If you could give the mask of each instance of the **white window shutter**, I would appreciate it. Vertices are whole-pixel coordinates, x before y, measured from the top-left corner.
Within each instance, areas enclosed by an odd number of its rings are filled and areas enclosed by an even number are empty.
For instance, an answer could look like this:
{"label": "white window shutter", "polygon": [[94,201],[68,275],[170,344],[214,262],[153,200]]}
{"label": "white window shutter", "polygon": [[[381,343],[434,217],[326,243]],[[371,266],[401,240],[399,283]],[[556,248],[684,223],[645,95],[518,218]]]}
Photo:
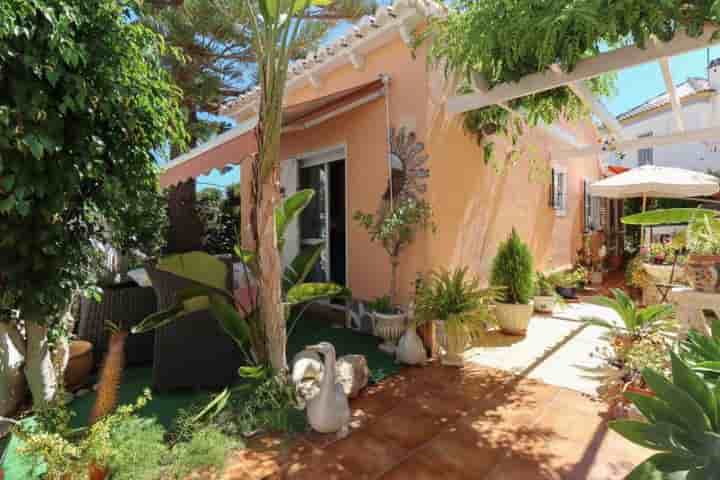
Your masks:
{"label": "white window shutter", "polygon": [[[294,159],[288,159],[281,163],[280,179],[282,188],[284,192],[284,199],[295,193],[298,187],[298,162]],[[300,245],[299,232],[299,223],[297,219],[287,227],[285,245],[282,254],[283,265],[287,267],[299,252]]]}

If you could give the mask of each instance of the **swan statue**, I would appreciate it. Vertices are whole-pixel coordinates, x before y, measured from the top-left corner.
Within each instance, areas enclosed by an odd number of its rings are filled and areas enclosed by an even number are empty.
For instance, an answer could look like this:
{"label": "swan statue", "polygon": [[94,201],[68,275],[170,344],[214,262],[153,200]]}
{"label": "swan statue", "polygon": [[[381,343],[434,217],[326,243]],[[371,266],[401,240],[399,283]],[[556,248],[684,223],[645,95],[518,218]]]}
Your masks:
{"label": "swan statue", "polygon": [[342,385],[336,383],[336,354],[333,345],[327,342],[322,342],[318,344],[306,347],[306,351],[315,352],[323,356],[324,364],[323,373],[318,394],[307,401],[307,414],[308,422],[313,429],[321,433],[331,433],[338,432],[339,436],[343,437],[347,435],[351,414],[348,399]]}

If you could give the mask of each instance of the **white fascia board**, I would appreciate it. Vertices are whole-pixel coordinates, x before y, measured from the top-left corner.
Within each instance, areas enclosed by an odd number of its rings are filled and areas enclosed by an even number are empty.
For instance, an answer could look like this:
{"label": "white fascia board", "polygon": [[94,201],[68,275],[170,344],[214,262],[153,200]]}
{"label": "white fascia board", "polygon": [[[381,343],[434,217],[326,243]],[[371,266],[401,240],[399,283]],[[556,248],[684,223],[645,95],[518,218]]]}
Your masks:
{"label": "white fascia board", "polygon": [[672,108],[673,115],[675,123],[676,132],[683,132],[685,129],[682,113],[682,108],[678,94],[674,84],[671,71],[668,57],[662,57],[658,62],[660,66]]}

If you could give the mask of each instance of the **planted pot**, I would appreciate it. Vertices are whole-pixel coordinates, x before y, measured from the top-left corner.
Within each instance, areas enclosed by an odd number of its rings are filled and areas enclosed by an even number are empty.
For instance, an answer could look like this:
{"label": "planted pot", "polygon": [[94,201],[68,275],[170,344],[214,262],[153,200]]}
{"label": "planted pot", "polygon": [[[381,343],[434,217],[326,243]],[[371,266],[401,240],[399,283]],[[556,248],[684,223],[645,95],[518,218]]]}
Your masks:
{"label": "planted pot", "polygon": [[396,352],[396,358],[398,362],[409,365],[419,365],[423,364],[427,361],[427,357],[424,344],[417,332],[415,327],[411,325],[407,328],[405,332],[399,340]]}
{"label": "planted pot", "polygon": [[373,312],[374,324],[374,331],[375,335],[383,339],[383,343],[379,345],[379,349],[387,353],[394,354],[396,351],[396,343],[406,330],[406,315],[402,312],[392,314]]}
{"label": "planted pot", "polygon": [[533,301],[528,304],[514,304],[498,303],[496,306],[496,315],[499,326],[504,333],[511,335],[525,335],[533,312]]}
{"label": "planted pot", "polygon": [[703,255],[691,254],[688,258],[686,268],[689,283],[696,290],[708,293],[716,293],[720,292],[720,255]]}
{"label": "planted pot", "polygon": [[553,295],[548,295],[546,296],[535,296],[533,300],[534,308],[536,312],[543,313],[552,313],[556,305],[557,301],[556,297]]}
{"label": "planted pot", "polygon": [[626,392],[632,393],[648,397],[655,397],[655,393],[651,390],[649,388],[638,386],[632,383],[631,383],[626,386],[625,391]]}
{"label": "planted pot", "polygon": [[557,293],[563,297],[565,299],[577,299],[577,287],[567,287],[557,286],[556,289]]}
{"label": "planted pot", "polygon": [[64,377],[66,388],[70,391],[76,390],[86,385],[94,366],[93,346],[90,342],[81,340],[73,340],[69,345],[69,359],[64,372]]}
{"label": "planted pot", "polygon": [[437,340],[440,347],[440,356],[441,364],[445,366],[461,367],[464,366],[464,359],[463,354],[467,348],[470,342],[470,337],[466,329],[462,327],[450,333],[449,332],[445,321],[436,321],[436,330]]}
{"label": "planted pot", "polygon": [[109,476],[109,469],[105,467],[101,467],[95,464],[90,464],[88,468],[88,480],[106,480]]}

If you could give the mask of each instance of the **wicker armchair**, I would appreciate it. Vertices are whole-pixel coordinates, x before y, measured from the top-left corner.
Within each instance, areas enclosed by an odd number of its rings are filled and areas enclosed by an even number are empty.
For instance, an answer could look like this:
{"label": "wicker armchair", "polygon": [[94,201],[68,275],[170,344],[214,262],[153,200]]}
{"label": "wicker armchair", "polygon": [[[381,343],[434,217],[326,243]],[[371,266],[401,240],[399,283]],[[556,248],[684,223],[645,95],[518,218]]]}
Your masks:
{"label": "wicker armchair", "polygon": [[[193,388],[214,388],[229,385],[237,379],[237,372],[242,363],[242,356],[239,349],[208,310],[201,310],[183,317],[156,330],[153,367],[153,388],[160,391],[186,387]],[[164,310],[174,305],[176,292],[199,284],[191,280],[155,268],[154,264],[148,262],[146,269],[158,299],[158,310]],[[231,263],[228,263],[226,282],[227,290],[232,291],[233,273]]]}

